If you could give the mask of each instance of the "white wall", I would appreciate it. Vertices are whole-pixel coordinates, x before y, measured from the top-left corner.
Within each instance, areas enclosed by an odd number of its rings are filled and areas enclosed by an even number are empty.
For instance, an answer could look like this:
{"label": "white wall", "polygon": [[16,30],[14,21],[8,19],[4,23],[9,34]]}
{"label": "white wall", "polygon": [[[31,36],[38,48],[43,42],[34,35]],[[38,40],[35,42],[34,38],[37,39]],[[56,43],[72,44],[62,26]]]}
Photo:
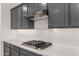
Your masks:
{"label": "white wall", "polygon": [[41,29],[43,30],[39,29],[37,29],[31,30],[33,29],[28,30],[30,29],[20,30],[10,30],[10,10],[8,10],[15,6],[19,4],[17,3],[13,4],[13,3],[8,4],[8,3],[5,4],[0,4],[2,5],[1,12],[1,18],[2,16],[1,23],[1,31],[2,39],[14,39],[12,38],[21,39],[27,39],[25,40],[29,39],[27,40],[39,39],[52,42],[54,43],[66,45],[74,47],[79,47],[79,28],[74,28],[76,29],[72,28],[67,28],[60,29],[56,28],[58,29],[55,28],[47,30],[49,29]]}
{"label": "white wall", "polygon": [[30,39],[34,39],[32,38],[37,39],[39,39],[51,42],[61,44],[67,45],[75,47],[79,47],[79,29],[77,28],[73,29],[75,28],[71,29],[64,28],[62,29],[57,29],[43,30],[45,29],[41,30],[42,29],[34,30],[18,30],[17,34],[16,32],[17,37],[21,38],[25,38],[28,39],[26,38]]}
{"label": "white wall", "polygon": [[16,38],[15,37],[14,31],[11,31],[10,26],[10,9],[13,8],[13,7],[18,5],[20,3],[1,3],[1,10],[0,8],[1,12],[0,11],[1,15],[0,26],[0,55],[2,55],[2,50],[3,52],[2,46],[3,48],[1,40],[12,38]]}
{"label": "white wall", "polygon": [[[1,3],[0,5],[0,36],[1,34]],[[1,35],[0,38],[1,40]]]}
{"label": "white wall", "polygon": [[11,23],[10,18],[11,20],[10,15],[10,9],[18,5],[18,3],[2,3],[1,6],[1,18],[2,18],[1,22],[1,26],[2,32],[1,30],[2,34],[2,39],[6,39],[6,37],[9,38],[11,37],[12,32],[10,28],[10,21]]}

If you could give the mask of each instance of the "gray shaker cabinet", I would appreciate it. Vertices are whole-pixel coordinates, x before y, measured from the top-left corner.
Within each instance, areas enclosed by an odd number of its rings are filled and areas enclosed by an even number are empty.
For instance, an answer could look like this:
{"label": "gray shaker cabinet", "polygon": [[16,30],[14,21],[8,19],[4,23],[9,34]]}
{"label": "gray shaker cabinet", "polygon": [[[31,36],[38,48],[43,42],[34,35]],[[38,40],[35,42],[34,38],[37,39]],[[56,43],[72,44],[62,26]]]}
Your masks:
{"label": "gray shaker cabinet", "polygon": [[22,4],[20,5],[15,7],[11,9],[11,29],[33,29],[34,27],[34,21],[31,20],[31,21],[28,19],[24,17],[28,15],[27,10],[28,12],[28,9],[27,4]]}
{"label": "gray shaker cabinet", "polygon": [[67,27],[68,25],[68,4],[64,3],[48,3],[48,14],[49,18],[48,21],[49,25],[48,23],[49,28],[56,27]]}
{"label": "gray shaker cabinet", "polygon": [[20,49],[20,53],[21,55],[30,56],[42,56],[42,55],[29,51],[24,49]]}
{"label": "gray shaker cabinet", "polygon": [[18,52],[15,50],[11,49],[11,56],[19,56],[19,52]]}
{"label": "gray shaker cabinet", "polygon": [[45,9],[48,9],[48,27],[51,28],[56,28],[71,27],[78,27],[79,25],[79,3],[49,3],[45,4],[41,3],[24,3],[26,4],[22,4],[12,9],[11,10],[11,29],[34,29],[34,20],[30,20],[33,18],[24,18],[27,16],[33,16],[36,12],[41,11]]}
{"label": "gray shaker cabinet", "polygon": [[17,29],[17,9],[15,8],[13,9],[11,9],[11,29]]}
{"label": "gray shaker cabinet", "polygon": [[21,20],[22,23],[22,29],[27,29],[28,27],[28,19],[25,18],[26,15],[27,17],[27,4],[23,4],[25,5],[22,5],[22,10],[21,8],[22,17],[21,15],[22,19],[21,17],[22,21]]}
{"label": "gray shaker cabinet", "polygon": [[21,6],[19,6],[15,9],[17,9],[17,29],[21,29]]}
{"label": "gray shaker cabinet", "polygon": [[10,56],[10,44],[9,44],[5,42],[4,43],[4,47],[3,45],[4,49],[4,56]]}
{"label": "gray shaker cabinet", "polygon": [[11,44],[4,42],[4,56],[42,56],[42,55],[29,51],[24,49]]}
{"label": "gray shaker cabinet", "polygon": [[22,5],[22,29],[33,29],[34,27],[34,21],[29,19],[30,18],[26,18],[24,17],[28,16],[28,9],[27,4],[29,3]]}
{"label": "gray shaker cabinet", "polygon": [[71,3],[70,5],[70,9],[71,21],[71,26],[76,26],[74,27],[79,26],[79,3]]}
{"label": "gray shaker cabinet", "polygon": [[4,46],[4,56],[10,56],[10,48],[5,45]]}
{"label": "gray shaker cabinet", "polygon": [[11,10],[11,29],[21,29],[21,7],[19,6],[17,7],[16,7],[12,9]]}

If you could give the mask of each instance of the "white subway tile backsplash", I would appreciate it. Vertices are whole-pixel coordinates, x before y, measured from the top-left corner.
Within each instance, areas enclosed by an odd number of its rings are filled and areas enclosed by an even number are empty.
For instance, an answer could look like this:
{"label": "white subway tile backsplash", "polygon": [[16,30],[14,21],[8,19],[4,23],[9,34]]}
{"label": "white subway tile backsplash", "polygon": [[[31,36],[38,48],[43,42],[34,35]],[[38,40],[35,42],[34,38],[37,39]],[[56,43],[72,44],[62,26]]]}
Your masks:
{"label": "white subway tile backsplash", "polygon": [[79,45],[79,29],[75,28],[74,30],[74,28],[70,28],[66,29],[67,28],[63,29],[57,29],[59,28],[55,29],[50,29],[46,30],[48,29],[44,30],[45,29],[41,30],[42,29],[29,30],[17,31],[17,33],[16,33],[18,38],[23,39],[34,40],[32,39],[40,40],[49,41],[50,42],[62,44],[73,46],[74,46],[78,47]]}

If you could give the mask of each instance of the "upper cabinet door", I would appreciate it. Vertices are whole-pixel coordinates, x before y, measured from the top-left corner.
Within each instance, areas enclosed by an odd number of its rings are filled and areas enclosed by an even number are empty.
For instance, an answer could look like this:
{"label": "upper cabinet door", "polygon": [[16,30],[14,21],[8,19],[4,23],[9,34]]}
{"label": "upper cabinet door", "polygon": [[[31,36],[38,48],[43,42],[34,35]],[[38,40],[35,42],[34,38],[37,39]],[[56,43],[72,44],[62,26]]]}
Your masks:
{"label": "upper cabinet door", "polygon": [[23,4],[22,7],[21,11],[22,9],[22,17],[21,15],[22,19],[21,17],[22,21],[22,29],[28,29],[28,19],[24,17],[27,16],[27,4]]}
{"label": "upper cabinet door", "polygon": [[73,3],[70,5],[70,9],[71,13],[70,12],[71,16],[71,26],[79,26],[79,3]]}
{"label": "upper cabinet door", "polygon": [[48,22],[50,24],[48,24],[50,28],[55,27],[64,27],[68,26],[68,4],[62,3],[48,3],[48,13],[49,17]]}
{"label": "upper cabinet door", "polygon": [[20,29],[22,28],[21,21],[21,6],[18,6],[17,9],[17,28]]}
{"label": "upper cabinet door", "polygon": [[11,29],[17,29],[17,9],[15,8],[13,9],[11,9]]}
{"label": "upper cabinet door", "polygon": [[21,29],[21,7],[19,6],[16,8],[11,9],[11,29]]}
{"label": "upper cabinet door", "polygon": [[[23,5],[22,6],[22,29],[33,29],[34,27],[34,21],[29,19],[30,18],[26,18],[29,16],[30,13],[31,16],[31,10],[29,14],[29,8],[28,10],[29,6],[28,8],[28,3]],[[33,9],[33,8],[32,7],[32,9]]]}

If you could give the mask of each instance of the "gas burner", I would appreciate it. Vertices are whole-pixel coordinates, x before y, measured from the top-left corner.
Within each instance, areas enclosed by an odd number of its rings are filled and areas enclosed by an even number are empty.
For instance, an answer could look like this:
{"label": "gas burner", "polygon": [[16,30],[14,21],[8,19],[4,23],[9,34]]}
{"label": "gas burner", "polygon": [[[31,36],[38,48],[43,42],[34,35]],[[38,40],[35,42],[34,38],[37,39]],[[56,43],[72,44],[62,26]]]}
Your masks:
{"label": "gas burner", "polygon": [[32,41],[23,42],[23,44],[21,45],[31,47],[37,49],[44,49],[52,45],[52,43],[46,42],[39,40],[30,40]]}

